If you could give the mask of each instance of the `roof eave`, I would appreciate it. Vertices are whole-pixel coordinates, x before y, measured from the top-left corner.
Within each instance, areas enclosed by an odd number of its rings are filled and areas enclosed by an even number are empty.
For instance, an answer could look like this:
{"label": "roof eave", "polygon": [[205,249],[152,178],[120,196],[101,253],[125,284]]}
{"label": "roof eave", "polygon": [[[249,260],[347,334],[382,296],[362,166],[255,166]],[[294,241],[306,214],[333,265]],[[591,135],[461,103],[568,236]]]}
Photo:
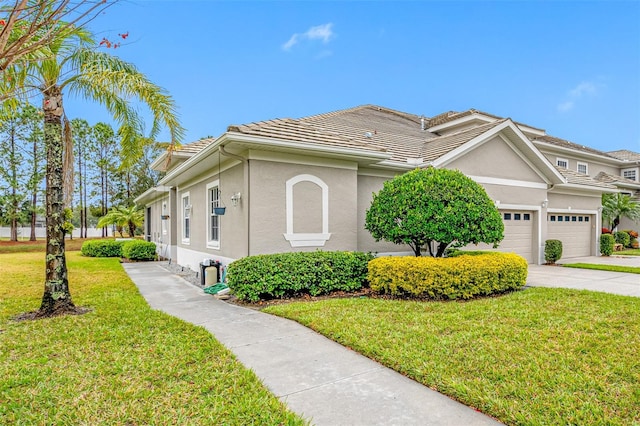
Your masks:
{"label": "roof eave", "polygon": [[137,205],[144,205],[158,198],[163,194],[169,191],[168,187],[161,185],[150,188],[144,192],[134,199],[134,203]]}
{"label": "roof eave", "polygon": [[584,151],[576,149],[564,147],[550,143],[542,141],[536,140],[531,141],[537,146],[542,146],[547,147],[552,150],[557,150],[562,152],[573,153],[573,154],[578,153],[586,157],[592,158],[596,158],[602,161],[604,161],[618,165],[624,164],[628,164],[630,163],[610,156],[605,156]]}
{"label": "roof eave", "polygon": [[565,183],[563,184],[558,184],[554,185],[554,188],[549,191],[553,192],[553,189],[569,189],[582,191],[587,192],[610,193],[616,193],[620,191],[616,188],[610,188],[598,186],[594,186],[584,185],[572,183]]}

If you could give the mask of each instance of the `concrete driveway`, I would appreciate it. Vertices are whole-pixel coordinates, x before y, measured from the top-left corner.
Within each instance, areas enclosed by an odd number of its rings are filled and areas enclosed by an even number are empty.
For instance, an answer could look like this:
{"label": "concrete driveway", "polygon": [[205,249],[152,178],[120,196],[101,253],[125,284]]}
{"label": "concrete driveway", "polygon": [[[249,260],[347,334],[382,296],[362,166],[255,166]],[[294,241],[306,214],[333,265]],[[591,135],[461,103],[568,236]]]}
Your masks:
{"label": "concrete driveway", "polygon": [[[579,289],[604,292],[622,295],[640,297],[640,274],[635,274],[593,270],[540,265],[529,265],[529,271],[527,285],[537,287],[551,287]],[[560,264],[579,263],[603,264],[640,267],[640,256],[621,256],[599,257],[592,256],[568,259],[561,259]]]}

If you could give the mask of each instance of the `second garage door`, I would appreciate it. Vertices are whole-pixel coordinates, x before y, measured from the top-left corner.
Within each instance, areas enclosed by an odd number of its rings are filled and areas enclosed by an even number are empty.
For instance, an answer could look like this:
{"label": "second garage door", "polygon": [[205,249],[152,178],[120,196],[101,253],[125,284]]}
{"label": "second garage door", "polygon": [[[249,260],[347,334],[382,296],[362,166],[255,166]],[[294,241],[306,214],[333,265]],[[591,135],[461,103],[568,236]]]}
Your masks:
{"label": "second garage door", "polygon": [[554,239],[562,241],[563,251],[562,258],[567,258],[587,256],[591,256],[592,239],[594,222],[593,215],[559,214],[549,214],[547,220],[547,239]]}

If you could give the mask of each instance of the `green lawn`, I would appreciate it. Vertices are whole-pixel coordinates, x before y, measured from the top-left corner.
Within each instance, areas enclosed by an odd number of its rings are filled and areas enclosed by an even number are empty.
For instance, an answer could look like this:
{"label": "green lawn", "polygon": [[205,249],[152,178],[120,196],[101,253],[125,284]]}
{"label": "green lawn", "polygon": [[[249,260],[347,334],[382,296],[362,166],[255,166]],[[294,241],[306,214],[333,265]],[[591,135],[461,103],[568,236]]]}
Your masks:
{"label": "green lawn", "polygon": [[568,264],[564,264],[561,266],[573,268],[587,269],[608,271],[628,273],[640,274],[640,267],[626,266],[613,265],[599,264],[577,263],[572,263]]}
{"label": "green lawn", "polygon": [[37,309],[42,292],[44,271],[44,253],[0,254],[0,424],[123,424],[191,425],[210,424],[265,425],[304,424],[300,419],[289,411],[207,331],[149,308],[116,259],[83,258],[77,253],[68,253],[72,294],[76,305],[92,307],[93,311],[82,316],[68,316],[36,321],[16,322],[9,319],[19,313]]}
{"label": "green lawn", "polygon": [[534,425],[550,424],[611,425],[640,424],[640,299],[593,292],[561,289],[533,288],[498,297],[462,302],[424,302],[359,298],[301,302],[268,307],[267,312],[293,319],[340,343],[451,397],[509,424]]}
{"label": "green lawn", "polygon": [[640,249],[626,249],[624,250],[619,252],[615,252],[612,254],[617,255],[625,255],[640,256]]}

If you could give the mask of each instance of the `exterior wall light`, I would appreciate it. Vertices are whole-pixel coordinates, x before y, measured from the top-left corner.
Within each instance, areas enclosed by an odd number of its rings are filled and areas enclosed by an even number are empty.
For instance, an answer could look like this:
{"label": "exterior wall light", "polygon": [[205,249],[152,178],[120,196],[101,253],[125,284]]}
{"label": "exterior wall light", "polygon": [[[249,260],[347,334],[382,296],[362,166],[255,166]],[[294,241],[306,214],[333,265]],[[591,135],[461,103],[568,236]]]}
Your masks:
{"label": "exterior wall light", "polygon": [[238,204],[241,199],[241,194],[239,191],[231,196],[231,201],[234,207],[238,205]]}
{"label": "exterior wall light", "polygon": [[543,200],[541,204],[542,208],[547,208],[548,206],[548,199],[544,199],[546,200]]}

